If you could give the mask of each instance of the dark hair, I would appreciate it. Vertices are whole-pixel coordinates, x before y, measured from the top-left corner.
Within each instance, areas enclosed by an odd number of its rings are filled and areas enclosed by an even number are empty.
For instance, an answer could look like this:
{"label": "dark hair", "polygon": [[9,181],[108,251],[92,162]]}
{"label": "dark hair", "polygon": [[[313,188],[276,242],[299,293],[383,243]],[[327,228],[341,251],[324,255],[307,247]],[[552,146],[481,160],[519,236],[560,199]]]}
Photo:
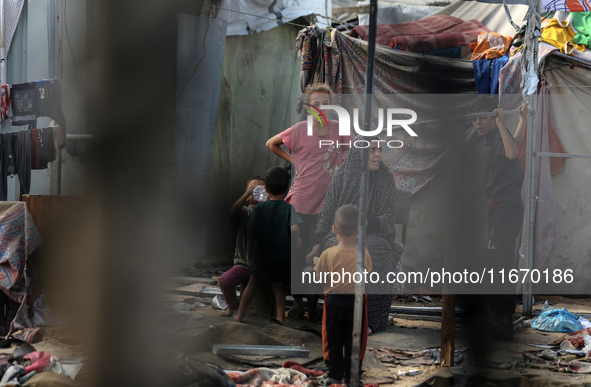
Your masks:
{"label": "dark hair", "polygon": [[248,187],[248,186],[251,182],[255,180],[259,180],[264,181],[264,178],[260,176],[256,176],[249,178],[246,183],[246,187]]}
{"label": "dark hair", "polygon": [[472,113],[483,112],[492,112],[498,108],[498,103],[493,98],[486,96],[480,96],[474,100],[471,104],[470,108]]}
{"label": "dark hair", "polygon": [[306,87],[304,91],[303,101],[306,103],[310,103],[310,95],[314,93],[325,93],[329,95],[329,98],[332,104],[333,96],[333,91],[328,85],[320,83],[315,83],[307,86]]}
{"label": "dark hair", "polygon": [[266,186],[269,193],[275,195],[279,195],[285,193],[289,187],[289,183],[290,179],[289,172],[285,168],[279,167],[273,167],[267,170],[264,181]]}
{"label": "dark hair", "polygon": [[354,205],[349,204],[341,206],[336,212],[334,220],[334,225],[340,235],[344,236],[351,236],[357,234],[358,230],[358,222],[359,212],[358,208]]}

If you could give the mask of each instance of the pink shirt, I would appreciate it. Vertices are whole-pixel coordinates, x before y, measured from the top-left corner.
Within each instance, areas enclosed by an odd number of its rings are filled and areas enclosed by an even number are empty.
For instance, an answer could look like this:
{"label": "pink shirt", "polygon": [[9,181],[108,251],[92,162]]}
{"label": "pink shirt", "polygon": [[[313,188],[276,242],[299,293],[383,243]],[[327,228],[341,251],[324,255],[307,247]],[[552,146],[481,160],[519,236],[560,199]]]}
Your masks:
{"label": "pink shirt", "polygon": [[[322,137],[314,132],[311,136],[307,136],[307,122],[303,121],[294,125],[280,134],[283,142],[291,153],[296,171],[296,176],[290,193],[286,199],[293,205],[298,213],[309,215],[320,213],[328,186],[334,173],[343,160],[344,152],[351,148],[347,145],[354,140],[354,135],[346,136],[339,136],[339,125],[338,121],[329,120],[330,131]],[[320,140],[333,141],[331,146],[326,142],[320,147]],[[340,144],[337,149],[337,140]],[[348,144],[342,147],[343,143]]]}

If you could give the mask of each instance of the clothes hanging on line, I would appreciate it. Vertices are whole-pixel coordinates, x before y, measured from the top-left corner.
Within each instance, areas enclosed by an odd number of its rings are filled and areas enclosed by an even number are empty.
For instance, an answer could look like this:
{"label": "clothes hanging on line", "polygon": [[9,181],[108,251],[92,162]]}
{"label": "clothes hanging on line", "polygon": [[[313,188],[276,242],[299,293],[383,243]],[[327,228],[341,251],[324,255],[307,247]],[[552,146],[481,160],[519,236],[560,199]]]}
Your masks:
{"label": "clothes hanging on line", "polygon": [[24,131],[0,133],[0,200],[6,201],[8,192],[7,176],[19,175],[20,190],[19,201],[21,196],[30,192],[31,178],[31,132],[27,130]]}
{"label": "clothes hanging on line", "polygon": [[490,60],[489,59],[483,60],[474,60],[472,61],[475,78],[475,82],[478,94],[498,94],[499,90],[499,77],[502,69],[508,61],[507,55],[502,57]]}
{"label": "clothes hanging on line", "polygon": [[5,119],[12,116],[11,101],[12,103],[11,90],[10,85],[5,84],[0,86],[1,93],[0,100],[0,119]]}
{"label": "clothes hanging on line", "polygon": [[38,117],[49,117],[56,121],[59,125],[64,135],[59,137],[65,139],[58,144],[59,148],[63,148],[65,144],[66,122],[61,103],[61,86],[57,79],[44,80],[10,85],[2,85],[2,97],[6,88],[8,98],[2,98],[2,105],[0,109],[3,113],[5,109],[9,117],[12,110],[11,123],[14,125],[31,125],[36,126]]}
{"label": "clothes hanging on line", "polygon": [[57,155],[54,139],[54,130],[59,130],[58,127],[50,127],[46,128],[31,129],[31,169],[35,170],[48,168],[48,163],[55,160]]}

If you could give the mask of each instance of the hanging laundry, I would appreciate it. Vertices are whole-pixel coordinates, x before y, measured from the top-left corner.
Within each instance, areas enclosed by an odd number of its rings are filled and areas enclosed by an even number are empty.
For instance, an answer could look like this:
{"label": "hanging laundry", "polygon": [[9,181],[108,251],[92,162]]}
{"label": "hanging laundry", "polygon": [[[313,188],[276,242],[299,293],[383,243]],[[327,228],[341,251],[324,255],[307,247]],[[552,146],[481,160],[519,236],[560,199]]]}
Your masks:
{"label": "hanging laundry", "polygon": [[572,26],[577,32],[573,40],[574,43],[578,44],[582,44],[589,47],[591,43],[591,12],[571,12],[572,20]]}
{"label": "hanging laundry", "polygon": [[1,85],[0,110],[0,119],[5,119],[12,116],[11,104],[12,100],[11,94],[10,85],[3,84]]}
{"label": "hanging laundry", "polygon": [[483,32],[478,35],[477,41],[470,44],[469,47],[473,52],[470,60],[493,59],[501,57],[505,55],[510,47],[512,41],[511,37],[504,36],[494,32]]}
{"label": "hanging laundry", "polygon": [[7,176],[11,176],[18,175],[20,186],[20,196],[30,193],[31,177],[31,133],[27,130],[22,131],[2,133],[0,135],[0,200],[6,201],[8,192],[7,189]]}
{"label": "hanging laundry", "polygon": [[499,77],[502,69],[508,61],[507,55],[502,57],[490,60],[476,60],[472,61],[476,85],[478,94],[498,94],[499,90]]}
{"label": "hanging laundry", "polygon": [[575,33],[568,20],[562,21],[553,18],[548,25],[541,30],[541,40],[546,42],[560,49],[561,52],[568,55],[574,55],[574,49],[582,52],[586,49],[584,45],[575,43],[574,40]]}
{"label": "hanging laundry", "polygon": [[31,169],[35,170],[48,168],[48,163],[56,159],[56,150],[54,140],[54,127],[47,127],[49,128],[31,129]]}
{"label": "hanging laundry", "polygon": [[[66,132],[66,126],[65,117],[61,105],[61,92],[59,82],[54,79],[12,85],[12,104],[13,114],[11,121],[13,125],[23,125],[32,124],[36,126],[37,117],[43,116],[52,118],[58,123],[64,133]],[[64,142],[58,144],[61,149],[64,145]]]}

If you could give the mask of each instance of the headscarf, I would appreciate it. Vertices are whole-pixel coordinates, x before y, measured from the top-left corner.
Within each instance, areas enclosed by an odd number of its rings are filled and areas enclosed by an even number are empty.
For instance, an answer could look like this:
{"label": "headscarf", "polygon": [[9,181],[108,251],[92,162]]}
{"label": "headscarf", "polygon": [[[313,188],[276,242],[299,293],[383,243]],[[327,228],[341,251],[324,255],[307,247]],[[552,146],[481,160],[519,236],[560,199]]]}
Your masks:
{"label": "headscarf", "polygon": [[[368,218],[378,218],[380,223],[379,231],[372,234],[367,234],[366,246],[373,260],[374,256],[385,254],[394,254],[390,263],[400,257],[400,247],[395,241],[395,219],[397,202],[395,181],[393,175],[386,165],[382,162],[379,166],[378,170],[369,172],[368,198],[368,209],[367,214]],[[362,148],[352,147],[345,157],[343,163],[335,173],[328,188],[322,209],[317,222],[312,245],[320,244],[324,245],[328,239],[335,236],[332,232],[332,227],[337,209],[344,205],[349,204],[359,206],[360,186],[360,180],[362,172]],[[355,140],[363,139],[359,135]]]}

